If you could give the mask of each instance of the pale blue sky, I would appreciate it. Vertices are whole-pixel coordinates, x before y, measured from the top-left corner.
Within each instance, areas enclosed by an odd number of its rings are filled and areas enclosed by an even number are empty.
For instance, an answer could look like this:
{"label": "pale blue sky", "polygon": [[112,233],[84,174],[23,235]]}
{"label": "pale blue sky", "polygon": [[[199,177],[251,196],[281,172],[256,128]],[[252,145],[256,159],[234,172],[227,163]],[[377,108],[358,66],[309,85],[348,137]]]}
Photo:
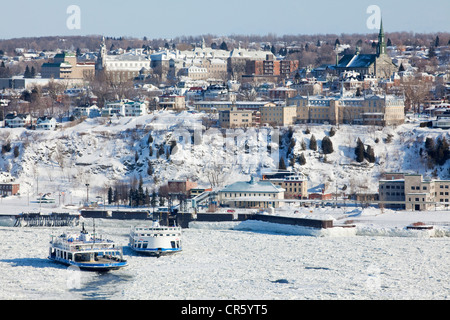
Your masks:
{"label": "pale blue sky", "polygon": [[[64,35],[89,35],[126,36],[156,38],[169,38],[186,35],[198,36],[204,34],[223,36],[235,34],[253,34],[264,35],[271,33],[280,36],[286,34],[312,34],[371,33],[378,32],[367,28],[366,22],[370,16],[366,11],[371,4],[381,7],[385,32],[404,31],[422,33],[450,32],[450,0],[344,0],[340,1],[322,0],[219,0],[174,0],[168,1],[142,0],[130,1],[116,0],[58,0],[48,1],[24,0],[20,1],[4,0],[0,8],[0,39],[6,39],[18,37]],[[81,10],[81,29],[69,30],[65,24],[69,16],[66,12],[68,5],[78,5]]]}

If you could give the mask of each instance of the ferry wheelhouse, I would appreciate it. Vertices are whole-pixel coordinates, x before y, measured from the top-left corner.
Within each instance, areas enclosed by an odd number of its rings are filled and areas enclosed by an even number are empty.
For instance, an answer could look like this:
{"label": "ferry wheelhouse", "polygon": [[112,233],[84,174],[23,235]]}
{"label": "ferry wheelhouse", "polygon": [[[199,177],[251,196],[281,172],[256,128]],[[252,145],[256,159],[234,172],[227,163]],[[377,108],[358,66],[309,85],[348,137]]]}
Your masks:
{"label": "ferry wheelhouse", "polygon": [[158,221],[154,221],[152,226],[136,226],[130,230],[129,245],[135,252],[156,256],[171,254],[178,252],[182,250],[181,239],[181,227],[175,226],[161,226]]}
{"label": "ferry wheelhouse", "polygon": [[113,241],[99,237],[95,233],[91,235],[85,229],[83,224],[81,232],[72,234],[63,234],[59,236],[51,236],[49,252],[49,259],[70,266],[75,266],[83,270],[98,271],[104,271],[115,270],[127,266],[127,262],[123,257],[122,248]]}

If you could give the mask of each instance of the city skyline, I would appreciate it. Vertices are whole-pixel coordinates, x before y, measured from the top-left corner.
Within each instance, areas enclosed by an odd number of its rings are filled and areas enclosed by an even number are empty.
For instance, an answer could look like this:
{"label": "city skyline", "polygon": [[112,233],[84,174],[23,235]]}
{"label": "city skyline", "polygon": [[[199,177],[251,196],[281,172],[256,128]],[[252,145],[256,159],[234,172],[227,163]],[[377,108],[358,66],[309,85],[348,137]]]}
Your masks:
{"label": "city skyline", "polygon": [[[373,13],[368,9],[375,5],[380,9],[386,32],[438,33],[450,31],[450,21],[446,17],[450,10],[450,2],[442,0],[430,0],[424,5],[422,1],[392,1],[380,0],[376,2],[352,0],[338,3],[332,1],[311,3],[305,1],[283,0],[274,3],[267,0],[249,1],[230,0],[225,2],[199,0],[194,3],[180,0],[174,0],[169,3],[164,3],[153,1],[135,1],[125,4],[118,0],[93,2],[84,0],[70,1],[65,0],[54,3],[49,1],[41,2],[26,0],[20,3],[10,2],[3,6],[4,16],[0,22],[0,39],[47,36],[94,35],[158,38],[172,38],[182,36],[196,36],[208,34],[223,36],[236,34],[241,35],[262,35],[273,34],[278,36],[285,35],[312,34],[350,34],[355,33],[368,34],[377,33],[378,29],[370,28],[368,23]],[[75,13],[78,22],[72,27],[68,26]],[[79,12],[68,10],[75,5]]]}

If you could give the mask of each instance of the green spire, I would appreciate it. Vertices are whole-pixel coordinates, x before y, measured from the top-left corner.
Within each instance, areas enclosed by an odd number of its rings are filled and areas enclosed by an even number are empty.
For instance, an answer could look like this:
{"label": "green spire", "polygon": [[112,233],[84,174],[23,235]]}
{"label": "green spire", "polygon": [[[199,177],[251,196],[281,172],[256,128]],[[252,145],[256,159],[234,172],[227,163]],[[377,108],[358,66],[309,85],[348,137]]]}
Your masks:
{"label": "green spire", "polygon": [[380,56],[382,54],[386,54],[386,45],[385,36],[384,32],[382,19],[381,18],[380,26],[380,30],[378,38],[377,55],[378,56]]}

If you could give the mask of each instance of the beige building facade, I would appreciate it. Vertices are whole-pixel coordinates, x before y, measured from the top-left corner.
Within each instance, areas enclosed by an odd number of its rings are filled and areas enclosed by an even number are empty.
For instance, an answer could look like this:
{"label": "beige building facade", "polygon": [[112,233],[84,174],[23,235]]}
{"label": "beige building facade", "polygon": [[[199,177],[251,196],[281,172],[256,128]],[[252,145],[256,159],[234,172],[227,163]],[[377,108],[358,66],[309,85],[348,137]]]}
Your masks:
{"label": "beige building facade", "polygon": [[391,125],[398,125],[404,123],[405,118],[404,107],[404,98],[391,95],[379,96],[381,95],[359,96],[361,97],[340,95],[338,96],[297,96],[288,100],[288,105],[293,105],[297,106],[297,121],[300,123],[319,123],[342,124],[353,124],[376,125],[382,126]]}
{"label": "beige building facade", "polygon": [[264,180],[268,181],[277,186],[285,190],[284,193],[284,199],[307,199],[308,195],[307,180],[305,176],[301,174],[293,174],[283,177],[276,177],[274,178],[270,177],[266,177]]}
{"label": "beige building facade", "polygon": [[422,175],[417,174],[387,173],[383,180],[379,180],[379,198],[385,207],[403,209],[414,211],[422,211],[435,209],[437,206],[447,208],[450,204],[450,180],[444,180],[424,179]]}
{"label": "beige building facade", "polygon": [[266,124],[274,126],[288,126],[294,124],[297,117],[297,106],[272,105],[268,105],[260,108],[261,118],[261,122],[263,125]]}
{"label": "beige building facade", "polygon": [[232,110],[224,110],[219,112],[219,121],[220,127],[225,128],[241,128],[250,127],[257,124],[253,120],[253,111],[249,110],[238,110],[236,108]]}
{"label": "beige building facade", "polygon": [[83,62],[77,62],[76,54],[66,53],[60,53],[55,55],[53,61],[43,64],[41,68],[41,78],[66,79],[83,79],[87,78],[95,73],[95,63]]}

